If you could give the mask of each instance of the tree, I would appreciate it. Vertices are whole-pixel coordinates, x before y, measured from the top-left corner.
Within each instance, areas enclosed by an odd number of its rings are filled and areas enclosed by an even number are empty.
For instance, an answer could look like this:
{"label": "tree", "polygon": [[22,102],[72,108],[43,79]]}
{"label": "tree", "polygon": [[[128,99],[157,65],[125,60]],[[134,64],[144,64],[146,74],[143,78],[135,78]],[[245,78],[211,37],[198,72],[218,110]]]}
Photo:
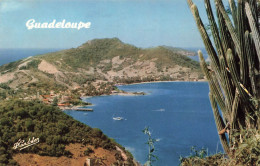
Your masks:
{"label": "tree", "polygon": [[25,126],[28,132],[29,131],[34,131],[34,126],[35,126],[32,120],[30,119],[29,119],[25,121]]}
{"label": "tree", "polygon": [[52,105],[55,106],[57,106],[58,102],[58,98],[56,96],[53,100],[53,101]]}

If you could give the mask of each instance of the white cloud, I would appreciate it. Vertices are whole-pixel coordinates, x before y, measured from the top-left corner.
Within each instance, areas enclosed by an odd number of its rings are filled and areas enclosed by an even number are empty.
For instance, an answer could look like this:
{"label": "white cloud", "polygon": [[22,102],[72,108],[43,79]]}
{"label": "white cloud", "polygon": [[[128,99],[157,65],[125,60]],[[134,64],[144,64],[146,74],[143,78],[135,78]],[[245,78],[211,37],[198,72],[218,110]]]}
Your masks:
{"label": "white cloud", "polygon": [[132,153],[135,152],[135,148],[131,147],[126,147],[124,148]]}
{"label": "white cloud", "polygon": [[2,0],[4,1],[0,1],[0,12],[6,12],[18,10],[22,9],[24,6],[22,3],[22,1],[16,0],[11,0],[13,1],[9,0]]}

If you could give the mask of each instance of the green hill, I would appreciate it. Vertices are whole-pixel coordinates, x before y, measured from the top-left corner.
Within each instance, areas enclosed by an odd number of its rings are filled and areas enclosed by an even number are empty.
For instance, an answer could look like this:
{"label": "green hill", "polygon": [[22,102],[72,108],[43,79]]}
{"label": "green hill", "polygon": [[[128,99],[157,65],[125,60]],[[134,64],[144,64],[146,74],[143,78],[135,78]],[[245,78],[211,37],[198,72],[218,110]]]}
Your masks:
{"label": "green hill", "polygon": [[[15,165],[16,163],[12,158],[13,155],[18,154],[24,154],[29,153],[38,154],[42,156],[54,156],[56,157],[65,156],[70,159],[73,156],[71,152],[65,149],[66,145],[78,143],[83,145],[93,146],[92,150],[87,148],[84,150],[94,151],[98,148],[105,149],[115,157],[116,152],[116,146],[123,148],[105,135],[103,134],[101,130],[95,128],[93,129],[77,121],[60,111],[57,107],[49,106],[42,104],[37,101],[32,101],[28,102],[20,100],[13,100],[15,101],[0,102],[0,117],[1,115],[0,124],[0,165]],[[34,138],[39,138],[38,143],[21,150],[13,148],[14,144],[19,141],[19,139],[27,141]],[[133,158],[128,152],[128,164],[133,164]]]}
{"label": "green hill", "polygon": [[182,48],[167,46],[162,46],[165,47],[167,49],[168,49],[176,53],[177,53],[188,56],[196,56],[196,52],[192,51],[189,51]]}
{"label": "green hill", "polygon": [[32,89],[32,87],[36,87],[38,89],[43,89],[47,86],[49,90],[61,90],[72,89],[79,86],[82,87],[86,87],[91,82],[109,82],[114,84],[121,83],[131,83],[145,81],[192,81],[204,79],[203,78],[198,62],[192,60],[186,56],[190,52],[184,50],[168,48],[164,46],[161,46],[153,48],[142,49],[122,42],[116,38],[110,39],[95,39],[87,42],[76,48],[69,49],[28,58],[1,66],[0,67],[0,83],[6,83],[10,88],[27,89]]}

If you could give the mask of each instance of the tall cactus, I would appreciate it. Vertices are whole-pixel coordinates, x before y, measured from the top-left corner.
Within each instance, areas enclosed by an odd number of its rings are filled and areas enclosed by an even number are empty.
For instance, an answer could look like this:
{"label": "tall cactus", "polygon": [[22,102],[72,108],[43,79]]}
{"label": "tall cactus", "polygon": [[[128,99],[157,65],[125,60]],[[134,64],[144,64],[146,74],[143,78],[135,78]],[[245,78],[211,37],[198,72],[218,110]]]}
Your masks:
{"label": "tall cactus", "polygon": [[[229,0],[231,15],[229,15],[224,6],[222,0],[215,0],[216,15],[213,14],[210,0],[204,0],[209,23],[211,27],[211,31],[213,38],[213,42],[212,42],[200,17],[199,12],[195,4],[190,0],[187,1],[193,15],[210,59],[210,65],[208,66],[205,61],[201,52],[199,50],[199,54],[201,67],[208,81],[210,89],[209,97],[211,102],[213,113],[215,120],[217,129],[220,135],[220,139],[224,150],[230,156],[232,156],[232,148],[237,145],[239,137],[237,137],[242,130],[250,128],[260,129],[260,117],[259,100],[260,92],[259,88],[260,58],[260,33],[258,16],[257,11],[257,4],[256,0]],[[214,41],[215,46],[212,45]]]}

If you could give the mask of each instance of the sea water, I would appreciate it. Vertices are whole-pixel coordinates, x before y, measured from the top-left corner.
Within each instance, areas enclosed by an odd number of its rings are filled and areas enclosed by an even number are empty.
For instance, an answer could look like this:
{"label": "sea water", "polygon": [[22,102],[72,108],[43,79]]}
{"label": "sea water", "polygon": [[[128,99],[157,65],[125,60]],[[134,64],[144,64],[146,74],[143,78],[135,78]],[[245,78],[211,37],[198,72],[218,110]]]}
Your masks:
{"label": "sea water", "polygon": [[[141,131],[147,126],[152,134],[152,138],[159,140],[154,144],[155,150],[154,154],[158,156],[158,160],[152,165],[163,166],[172,166],[180,164],[179,160],[180,156],[184,157],[190,155],[192,146],[196,146],[199,151],[202,148],[207,149],[209,155],[222,151],[213,116],[208,96],[209,91],[207,82],[162,82],[160,83],[151,83],[127,85],[119,86],[120,89],[133,92],[138,91],[142,91],[147,94],[143,96],[121,96],[117,95],[93,97],[84,99],[84,100],[92,103],[94,111],[89,113],[78,111],[66,111],[67,114],[80,121],[92,127],[101,129],[105,134],[114,139],[132,153],[136,160],[143,164],[147,161],[148,149],[147,141],[149,137]],[[123,117],[123,120],[113,120],[113,117]]]}
{"label": "sea water", "polygon": [[49,49],[36,49],[26,48],[16,49],[18,48],[13,49],[9,48],[10,49],[5,49],[1,48],[0,51],[0,65],[6,64],[12,62],[22,59],[32,56],[39,55],[47,53],[54,52],[61,50],[62,49],[57,48]]}
{"label": "sea water", "polygon": [[[209,90],[207,83],[199,82],[164,82],[162,83],[156,83],[140,84],[119,86],[119,88],[128,91],[143,91],[148,94],[144,96],[102,96],[89,98],[85,100],[93,104],[94,112],[85,112],[67,111],[65,112],[78,120],[92,127],[100,128],[105,134],[114,139],[132,153],[137,161],[143,164],[147,161],[148,149],[147,141],[148,137],[141,132],[145,127],[149,127],[153,138],[160,140],[155,143],[155,153],[159,159],[154,165],[161,166],[170,166],[179,165],[179,156],[186,156],[190,155],[190,147],[195,146],[199,149],[204,148],[208,149],[208,154],[213,154],[222,150],[217,133],[208,97]],[[0,49],[0,65],[32,56],[60,50],[61,49]],[[125,120],[117,121],[112,119],[118,116],[123,117]],[[198,60],[196,56],[193,60]]]}

